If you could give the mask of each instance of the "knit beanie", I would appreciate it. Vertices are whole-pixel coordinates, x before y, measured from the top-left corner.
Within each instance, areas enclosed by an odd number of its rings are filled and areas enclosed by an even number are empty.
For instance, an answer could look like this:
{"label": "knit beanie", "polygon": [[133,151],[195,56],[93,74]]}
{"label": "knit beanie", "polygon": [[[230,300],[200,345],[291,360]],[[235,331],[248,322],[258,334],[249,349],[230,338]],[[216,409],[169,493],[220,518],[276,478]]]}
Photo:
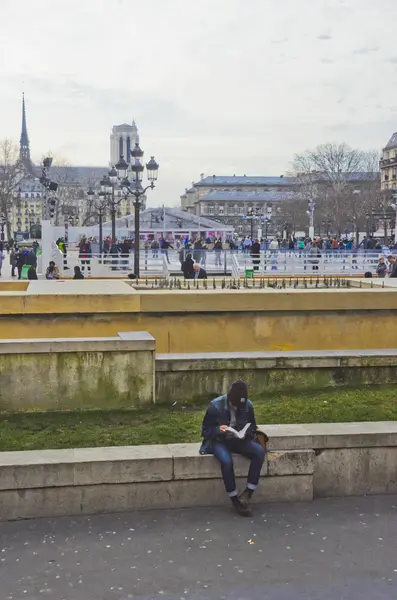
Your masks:
{"label": "knit beanie", "polygon": [[240,407],[244,407],[248,398],[248,389],[246,384],[243,380],[238,380],[232,384],[227,394],[228,401],[237,408]]}

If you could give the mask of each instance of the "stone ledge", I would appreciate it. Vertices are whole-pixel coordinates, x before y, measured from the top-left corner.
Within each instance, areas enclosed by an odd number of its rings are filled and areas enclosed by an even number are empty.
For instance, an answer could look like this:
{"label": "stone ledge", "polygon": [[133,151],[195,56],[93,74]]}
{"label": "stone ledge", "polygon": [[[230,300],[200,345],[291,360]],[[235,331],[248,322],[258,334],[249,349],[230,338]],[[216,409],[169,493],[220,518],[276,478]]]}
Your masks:
{"label": "stone ledge", "polygon": [[375,350],[319,351],[252,352],[202,353],[190,353],[156,354],[156,372],[170,372],[199,371],[203,370],[214,371],[232,369],[286,369],[327,368],[373,366],[397,366],[397,350],[391,349]]}
{"label": "stone ledge", "polygon": [[269,437],[269,449],[281,450],[306,449],[348,448],[364,447],[397,446],[397,421],[386,421],[382,422],[366,422],[332,423],[262,425],[258,426],[265,431]]}
{"label": "stone ledge", "polygon": [[[229,507],[230,503],[225,493],[222,481],[213,479],[202,479],[200,480],[188,480],[132,483],[128,484],[61,487],[0,491],[0,520],[8,520],[88,514],[120,512],[138,510],[186,508],[204,506],[222,505]],[[309,475],[300,476],[270,477],[260,485],[254,497],[254,502],[309,501],[313,499],[313,477]],[[243,488],[246,479],[237,479],[239,489]]]}
{"label": "stone ledge", "polygon": [[55,353],[82,352],[111,352],[117,351],[122,352],[155,351],[155,339],[147,332],[121,332],[115,337],[81,338],[49,338],[27,339],[0,339],[0,354],[32,354]]}
{"label": "stone ledge", "polygon": [[[221,475],[218,461],[211,455],[200,456],[199,451],[199,444],[176,444],[172,445],[161,445],[37,451],[0,453],[0,490],[94,485],[109,484],[134,483],[153,481],[220,479]],[[314,452],[311,450],[270,452],[261,471],[262,477],[296,475],[312,475],[314,466]],[[247,473],[248,460],[241,456],[234,455],[236,477],[245,477]]]}

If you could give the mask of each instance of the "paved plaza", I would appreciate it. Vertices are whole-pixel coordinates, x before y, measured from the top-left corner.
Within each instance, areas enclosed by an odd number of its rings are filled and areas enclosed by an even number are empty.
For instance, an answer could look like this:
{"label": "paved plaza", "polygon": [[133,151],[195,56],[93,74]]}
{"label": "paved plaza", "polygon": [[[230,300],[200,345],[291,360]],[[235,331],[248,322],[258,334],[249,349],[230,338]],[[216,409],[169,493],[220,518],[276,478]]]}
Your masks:
{"label": "paved plaza", "polygon": [[0,587],[2,600],[37,600],[45,598],[60,600],[150,600],[155,599],[176,600],[391,600],[396,598],[397,564],[395,549],[397,530],[397,496],[392,496],[318,500],[309,503],[269,504],[256,507],[253,518],[243,519],[222,508],[145,512],[85,517],[0,523]]}

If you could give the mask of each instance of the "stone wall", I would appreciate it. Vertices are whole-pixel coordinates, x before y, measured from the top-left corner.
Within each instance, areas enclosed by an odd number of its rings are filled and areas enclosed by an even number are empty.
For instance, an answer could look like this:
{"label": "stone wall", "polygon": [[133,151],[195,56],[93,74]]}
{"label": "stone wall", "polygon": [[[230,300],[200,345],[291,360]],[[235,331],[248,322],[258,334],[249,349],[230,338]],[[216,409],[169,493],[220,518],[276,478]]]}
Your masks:
{"label": "stone wall", "polygon": [[151,290],[148,283],[147,290],[137,290],[123,281],[101,281],[86,280],[82,281],[29,281],[27,290],[0,292],[0,338],[25,338],[27,334],[35,338],[47,338],[114,336],[120,331],[147,331],[156,339],[157,351],[163,353],[275,351],[392,348],[397,346],[395,327],[395,311],[397,307],[397,290],[392,288],[378,289],[327,289],[301,290],[290,288],[283,290],[264,289],[246,290],[209,289],[205,290]]}
{"label": "stone wall", "polygon": [[0,411],[11,412],[38,410],[55,411],[53,410],[126,409],[155,401],[154,362],[155,340],[145,332],[136,333],[121,333],[115,338],[83,338],[23,340],[0,340]]}
{"label": "stone wall", "polygon": [[[200,456],[198,443],[169,445],[0,453],[0,520],[100,513],[134,510],[207,506],[222,504],[227,507],[229,503],[221,478],[219,464],[212,455]],[[397,493],[396,461],[397,453],[397,422],[363,423],[259,426],[270,436],[268,455],[262,469],[260,485],[254,496],[254,502],[310,501],[315,497]],[[248,469],[248,461],[240,456],[234,456],[238,487],[243,488]]]}
{"label": "stone wall", "polygon": [[227,391],[233,381],[242,377],[249,384],[250,394],[254,397],[260,397],[270,392],[297,392],[311,390],[322,390],[328,387],[356,387],[371,385],[397,383],[397,350],[363,350],[361,351],[310,351],[280,352],[168,354],[157,354],[156,359],[156,386],[157,402],[170,403],[177,401],[186,404],[207,401]]}

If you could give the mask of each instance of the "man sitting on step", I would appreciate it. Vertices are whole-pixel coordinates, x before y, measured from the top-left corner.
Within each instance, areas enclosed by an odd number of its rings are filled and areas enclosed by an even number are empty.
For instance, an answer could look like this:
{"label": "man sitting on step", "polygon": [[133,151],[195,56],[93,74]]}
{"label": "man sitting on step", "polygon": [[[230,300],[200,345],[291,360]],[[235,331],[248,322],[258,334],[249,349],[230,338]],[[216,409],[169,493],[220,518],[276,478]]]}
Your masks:
{"label": "man sitting on step", "polygon": [[[257,429],[253,406],[248,397],[248,391],[246,383],[242,381],[236,381],[232,385],[227,394],[214,399],[210,404],[203,419],[202,428],[203,443],[200,449],[201,454],[214,454],[220,463],[222,475],[226,491],[231,499],[233,505],[238,514],[245,516],[250,515],[249,501],[258,484],[261,470],[265,455],[265,450],[254,438]],[[250,459],[250,464],[246,487],[242,494],[238,495],[235,478],[232,453],[240,454]]]}

